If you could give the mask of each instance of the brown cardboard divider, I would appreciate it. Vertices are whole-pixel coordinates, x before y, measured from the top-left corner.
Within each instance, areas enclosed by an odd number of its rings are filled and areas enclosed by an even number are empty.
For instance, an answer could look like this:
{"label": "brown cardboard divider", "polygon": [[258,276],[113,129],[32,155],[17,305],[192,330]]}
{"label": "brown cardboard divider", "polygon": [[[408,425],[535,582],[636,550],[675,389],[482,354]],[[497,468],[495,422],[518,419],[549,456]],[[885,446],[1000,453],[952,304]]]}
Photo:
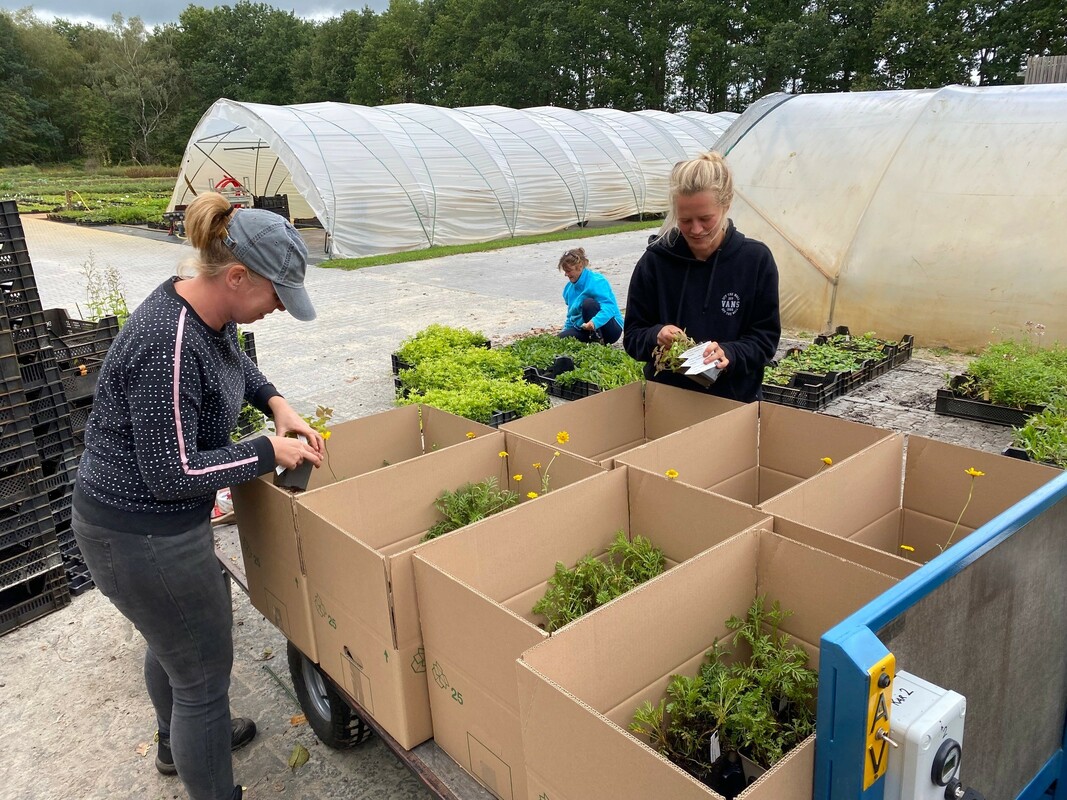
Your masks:
{"label": "brown cardboard divider", "polygon": [[510,768],[516,797],[528,797],[519,727],[515,660],[529,647],[549,637],[531,607],[543,594],[558,561],[569,567],[588,554],[599,556],[608,549],[618,530],[649,537],[671,564],[681,564],[740,531],[755,530],[772,524],[771,518],[750,507],[652,475],[622,467],[548,493],[536,502],[469,527],[464,535],[422,545],[414,558],[422,628],[428,663],[436,664],[466,699],[462,706],[428,674],[436,742],[460,765],[487,786],[466,748],[468,736],[476,738]]}
{"label": "brown cardboard divider", "polygon": [[[659,702],[669,674],[693,674],[729,616],[743,615],[758,594],[794,612],[781,629],[813,650],[822,633],[896,582],[893,578],[764,530],[749,530],[735,536],[579,620],[524,653],[517,663],[520,711],[529,797],[543,792],[557,800],[622,800],[667,797],[678,800],[719,797],[629,732],[624,703],[633,702],[631,712],[643,701]],[[811,800],[814,740],[812,735],[747,790],[744,797],[755,800]]]}
{"label": "brown cardboard divider", "polygon": [[[422,535],[442,517],[434,502],[442,491],[495,476],[499,484],[518,490],[528,479],[536,482],[525,464],[551,464],[551,484],[556,487],[603,472],[598,465],[564,454],[554,458],[552,448],[494,430],[467,440],[463,425],[452,433],[464,437],[463,443],[350,478],[295,499],[297,537],[300,542],[312,614],[311,624],[318,647],[319,663],[329,676],[341,684],[352,672],[346,652],[359,654],[361,671],[373,685],[374,717],[403,747],[412,747],[433,736],[425,674],[411,675],[411,655],[423,647],[411,557],[423,546]],[[520,506],[542,502],[520,493]],[[467,527],[440,538],[466,537]]]}
{"label": "brown cardboard divider", "polygon": [[[525,438],[544,443],[610,468],[614,457],[650,441],[683,429],[714,416],[739,408],[743,404],[710,395],[661,384],[637,382],[564,404],[506,424],[501,428]],[[570,434],[570,441],[558,445],[556,437],[561,430]]]}
{"label": "brown cardboard divider", "polygon": [[[233,499],[251,602],[269,620],[279,627],[289,640],[310,658],[317,661],[318,656],[311,625],[311,614],[300,542],[296,532],[295,503],[298,496],[273,485],[271,473],[233,488]],[[494,433],[493,429],[427,406],[411,405],[332,426],[323,466],[312,471],[307,496],[335,482],[366,473],[466,441],[468,432],[478,436]]]}
{"label": "brown cardboard divider", "polygon": [[826,470],[823,459],[830,458],[836,465],[893,434],[873,427],[820,414],[769,403],[758,403],[738,408],[658,439],[617,457],[618,463],[661,474],[670,468],[679,472],[678,481],[755,506]]}
{"label": "brown cardboard divider", "polygon": [[[1061,473],[1055,468],[915,436],[895,435],[758,506],[780,520],[789,520],[881,550],[911,569],[939,555],[946,546],[957,542]],[[965,471],[972,468],[985,473],[974,479]],[[967,500],[973,482],[973,496]],[[914,550],[901,550],[902,544]]]}

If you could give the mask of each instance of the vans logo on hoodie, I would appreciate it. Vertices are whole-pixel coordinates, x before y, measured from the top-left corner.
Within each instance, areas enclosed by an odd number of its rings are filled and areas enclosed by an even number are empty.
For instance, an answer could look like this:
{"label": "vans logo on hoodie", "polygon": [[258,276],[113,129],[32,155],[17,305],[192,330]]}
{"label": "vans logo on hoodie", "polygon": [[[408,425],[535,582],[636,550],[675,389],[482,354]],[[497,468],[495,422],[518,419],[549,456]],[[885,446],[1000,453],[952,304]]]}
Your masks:
{"label": "vans logo on hoodie", "polygon": [[728,316],[732,316],[739,311],[741,304],[741,300],[738,294],[734,292],[729,292],[722,296],[721,304],[723,313]]}

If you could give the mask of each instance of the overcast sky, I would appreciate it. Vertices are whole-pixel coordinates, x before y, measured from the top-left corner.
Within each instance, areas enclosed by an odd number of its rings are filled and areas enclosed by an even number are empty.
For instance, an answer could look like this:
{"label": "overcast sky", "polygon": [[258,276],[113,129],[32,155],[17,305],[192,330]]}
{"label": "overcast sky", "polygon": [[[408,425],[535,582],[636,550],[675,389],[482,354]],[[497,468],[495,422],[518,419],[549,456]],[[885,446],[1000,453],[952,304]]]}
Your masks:
{"label": "overcast sky", "polygon": [[[224,3],[200,2],[195,3],[183,2],[164,3],[157,0],[40,0],[34,3],[20,2],[16,0],[0,0],[0,9],[14,11],[30,6],[38,17],[47,21],[58,18],[79,22],[106,25],[114,13],[122,13],[125,17],[140,16],[147,26],[177,21],[179,14],[189,5],[212,7],[219,5],[236,5],[237,0]],[[342,0],[264,0],[268,5],[287,11],[292,11],[299,17],[322,20],[340,15],[347,8],[360,9],[366,4],[376,11],[383,11],[388,5],[388,0],[364,0],[355,3]]]}

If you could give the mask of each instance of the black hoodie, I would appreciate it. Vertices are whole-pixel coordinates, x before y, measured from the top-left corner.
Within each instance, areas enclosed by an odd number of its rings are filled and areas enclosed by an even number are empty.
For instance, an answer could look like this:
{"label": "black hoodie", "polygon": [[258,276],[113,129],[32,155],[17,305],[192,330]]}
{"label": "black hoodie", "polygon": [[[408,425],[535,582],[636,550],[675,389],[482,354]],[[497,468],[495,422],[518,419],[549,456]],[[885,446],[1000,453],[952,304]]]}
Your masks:
{"label": "black hoodie", "polygon": [[[645,363],[645,378],[745,402],[758,400],[763,370],[775,354],[781,334],[777,268],[770,250],[761,242],[745,238],[730,222],[722,245],[706,260],[697,259],[678,230],[650,244],[635,267],[628,291],[624,332],[624,348],[630,356]],[[667,324],[677,325],[697,342],[718,341],[730,363],[711,387],[705,389],[685,375],[664,371],[655,376],[651,358],[660,329]]]}

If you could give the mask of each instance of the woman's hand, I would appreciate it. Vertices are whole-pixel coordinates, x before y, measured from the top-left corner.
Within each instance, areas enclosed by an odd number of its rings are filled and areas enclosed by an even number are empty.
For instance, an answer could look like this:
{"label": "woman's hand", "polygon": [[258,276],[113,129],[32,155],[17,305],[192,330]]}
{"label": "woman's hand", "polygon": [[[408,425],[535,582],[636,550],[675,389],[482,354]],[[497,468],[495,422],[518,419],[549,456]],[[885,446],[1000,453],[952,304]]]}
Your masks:
{"label": "woman's hand", "polygon": [[321,464],[322,455],[309,445],[294,437],[276,436],[269,437],[274,450],[275,460],[277,464],[287,469],[294,469],[300,466],[304,461],[308,461],[317,467]]}
{"label": "woman's hand", "polygon": [[583,330],[591,332],[595,330],[595,327],[592,321],[584,322],[581,327]]}
{"label": "woman's hand", "polygon": [[288,403],[285,399],[279,396],[271,397],[268,403],[271,410],[277,436],[286,437],[289,433],[303,435],[307,440],[309,445],[319,457],[318,464],[325,451],[324,439],[321,434],[313,429]]}
{"label": "woman's hand", "polygon": [[710,342],[705,349],[704,354],[704,364],[709,365],[714,361],[718,361],[718,369],[724,369],[729,365],[730,361],[723,350],[717,342]]}
{"label": "woman's hand", "polygon": [[668,348],[677,337],[685,335],[681,328],[674,325],[667,324],[662,326],[657,335],[657,344]]}

